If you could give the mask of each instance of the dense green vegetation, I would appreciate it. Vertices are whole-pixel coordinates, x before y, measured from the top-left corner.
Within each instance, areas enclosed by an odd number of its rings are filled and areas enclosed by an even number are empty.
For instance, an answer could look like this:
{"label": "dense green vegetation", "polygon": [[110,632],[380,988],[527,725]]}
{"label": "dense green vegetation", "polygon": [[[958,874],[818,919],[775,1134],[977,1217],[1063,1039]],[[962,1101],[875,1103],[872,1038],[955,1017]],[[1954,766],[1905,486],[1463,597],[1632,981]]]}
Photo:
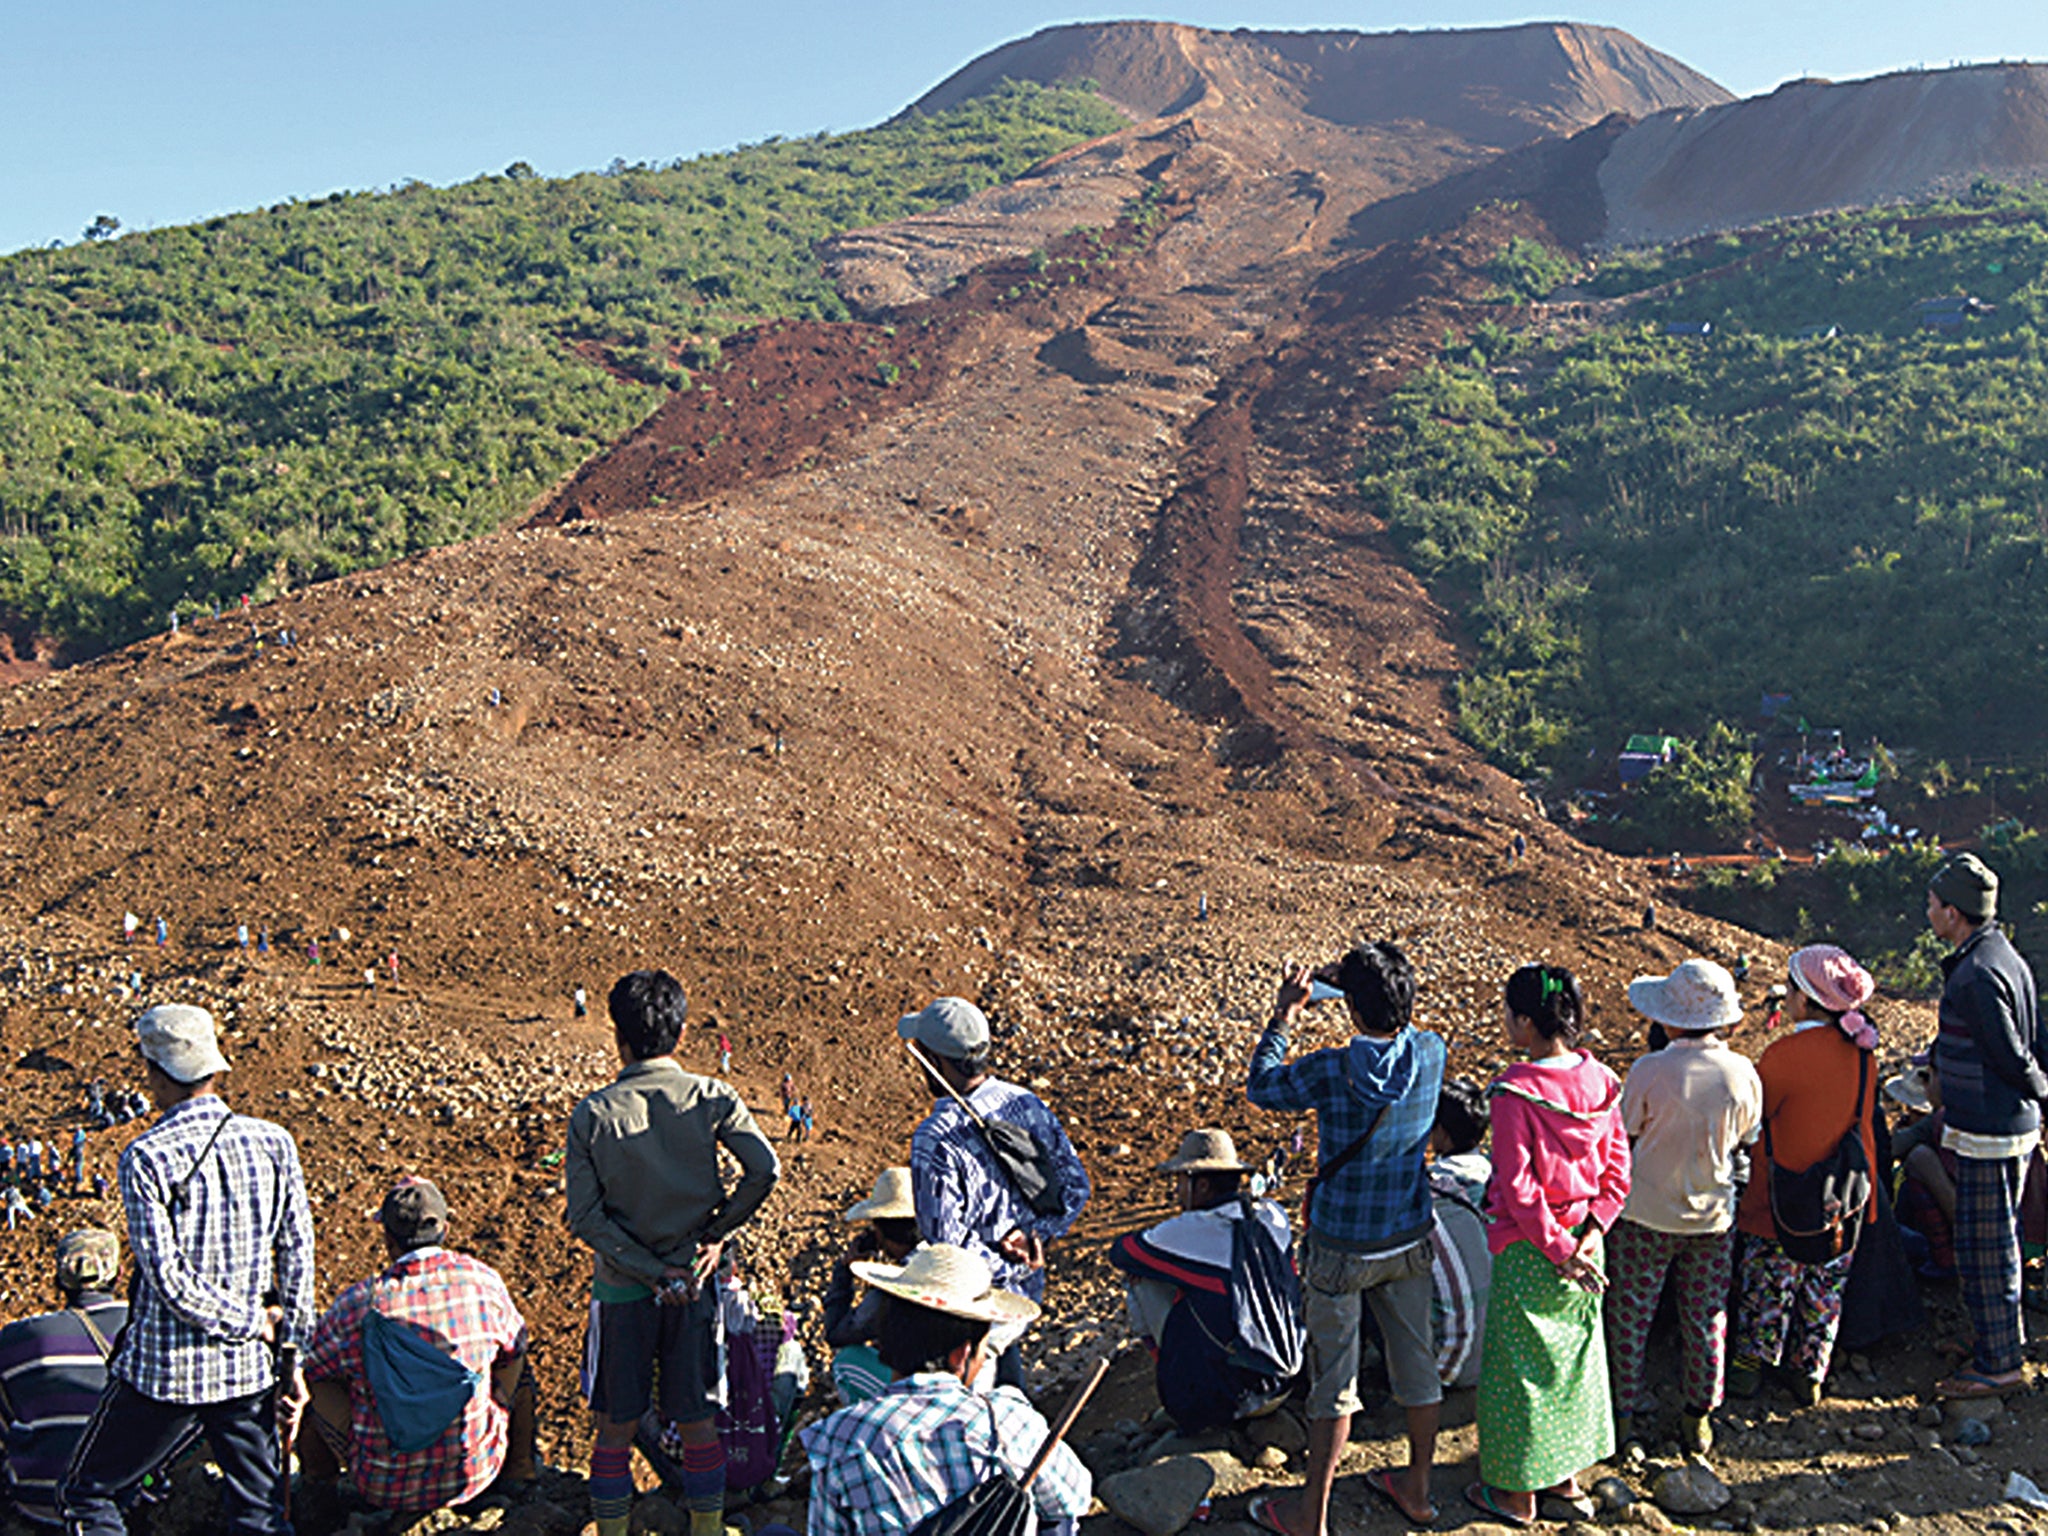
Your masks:
{"label": "dense green vegetation", "polygon": [[[1628,310],[1625,322],[1566,342],[1489,325],[1469,354],[1418,374],[1395,396],[1361,470],[1361,489],[1438,591],[1469,615],[1480,653],[1459,698],[1465,731],[1505,767],[1576,774],[1610,757],[1631,730],[1703,737],[1716,722],[1753,720],[1761,692],[1786,690],[1813,720],[1945,756],[2041,763],[2048,750],[2048,392],[2048,200],[2004,197],[1993,207],[1934,209],[1947,220],[1863,214],[1613,262],[1592,282],[1623,293],[1681,280]],[[1948,335],[1919,330],[1914,301],[1961,291],[1996,306]],[[1527,253],[1503,252],[1502,273],[1534,270]],[[1667,327],[1704,321],[1711,336],[1666,335]],[[1812,328],[1840,327],[1835,339],[1799,336]],[[1697,272],[1750,257],[1712,280]]]}
{"label": "dense green vegetation", "polygon": [[[0,605],[48,632],[88,645],[123,640],[163,622],[167,612],[337,574],[494,528],[717,357],[716,337],[766,316],[844,317],[812,251],[823,236],[958,201],[1122,120],[1090,93],[1014,84],[957,110],[856,133],[768,143],[660,167],[616,163],[607,173],[541,180],[524,165],[445,190],[418,183],[116,238],[103,224],[85,244],[0,259]],[[571,349],[578,341],[599,341],[637,382],[621,382]]]}

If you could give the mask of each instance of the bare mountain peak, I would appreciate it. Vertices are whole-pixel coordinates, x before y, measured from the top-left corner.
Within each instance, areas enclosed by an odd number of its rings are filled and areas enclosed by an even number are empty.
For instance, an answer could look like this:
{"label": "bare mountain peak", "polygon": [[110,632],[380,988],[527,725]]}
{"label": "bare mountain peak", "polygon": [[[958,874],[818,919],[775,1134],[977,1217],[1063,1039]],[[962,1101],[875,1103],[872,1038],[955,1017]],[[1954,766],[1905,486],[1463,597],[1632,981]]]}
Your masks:
{"label": "bare mountain peak", "polygon": [[1106,98],[1140,119],[1199,111],[1239,118],[1307,119],[1342,128],[1374,128],[1400,123],[1426,123],[1481,145],[1505,147],[1591,124],[1617,111],[1640,117],[1671,108],[1713,106],[1733,99],[1722,87],[1676,60],[1613,28],[1566,23],[1534,23],[1502,28],[1414,31],[1214,31],[1176,23],[1134,21],[1073,24],[1050,28],[998,48],[965,66],[912,105],[911,112],[941,110],[986,91],[1007,77],[1051,85],[1091,80]]}

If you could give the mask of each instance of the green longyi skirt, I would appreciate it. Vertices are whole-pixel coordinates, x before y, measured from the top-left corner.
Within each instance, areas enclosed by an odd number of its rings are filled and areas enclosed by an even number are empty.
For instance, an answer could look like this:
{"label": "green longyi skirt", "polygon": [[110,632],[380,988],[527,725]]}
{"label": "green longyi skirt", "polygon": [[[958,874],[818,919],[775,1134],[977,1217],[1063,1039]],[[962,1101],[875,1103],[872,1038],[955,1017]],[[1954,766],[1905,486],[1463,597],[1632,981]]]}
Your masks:
{"label": "green longyi skirt", "polygon": [[[1547,1490],[1612,1455],[1615,1443],[1600,1297],[1563,1281],[1554,1265],[1526,1240],[1517,1240],[1495,1258],[1485,1329],[1482,1371],[1476,1404],[1482,1479],[1496,1488],[1517,1492]],[[1604,1265],[1604,1243],[1591,1256]]]}

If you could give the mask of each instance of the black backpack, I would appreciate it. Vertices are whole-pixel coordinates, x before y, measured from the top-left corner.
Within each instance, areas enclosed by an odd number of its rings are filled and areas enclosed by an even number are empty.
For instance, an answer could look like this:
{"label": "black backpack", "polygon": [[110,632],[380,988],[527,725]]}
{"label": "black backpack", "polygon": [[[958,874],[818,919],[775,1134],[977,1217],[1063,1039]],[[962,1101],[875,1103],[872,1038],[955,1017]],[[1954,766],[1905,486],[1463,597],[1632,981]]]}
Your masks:
{"label": "black backpack", "polygon": [[1108,1369],[1109,1359],[1100,1359],[1039,1448],[1022,1479],[1011,1475],[999,1452],[1000,1430],[992,1403],[987,1404],[990,1414],[990,1442],[986,1471],[977,1483],[925,1517],[909,1530],[908,1536],[1026,1536],[1036,1518],[1029,1490]]}
{"label": "black backpack", "polygon": [[1777,1239],[1790,1259],[1805,1264],[1823,1264],[1853,1251],[1868,1213],[1875,1182],[1862,1139],[1865,1094],[1869,1083],[1870,1051],[1859,1049],[1859,1080],[1850,1128],[1829,1153],[1803,1172],[1790,1172],[1777,1164],[1773,1155],[1769,1119],[1764,1122],[1763,1134],[1769,1204]]}
{"label": "black backpack", "polygon": [[1305,1349],[1302,1287],[1289,1259],[1258,1218],[1252,1196],[1239,1195],[1240,1218],[1233,1228],[1227,1293],[1234,1333],[1227,1353],[1229,1364],[1264,1382],[1283,1384],[1301,1370]]}

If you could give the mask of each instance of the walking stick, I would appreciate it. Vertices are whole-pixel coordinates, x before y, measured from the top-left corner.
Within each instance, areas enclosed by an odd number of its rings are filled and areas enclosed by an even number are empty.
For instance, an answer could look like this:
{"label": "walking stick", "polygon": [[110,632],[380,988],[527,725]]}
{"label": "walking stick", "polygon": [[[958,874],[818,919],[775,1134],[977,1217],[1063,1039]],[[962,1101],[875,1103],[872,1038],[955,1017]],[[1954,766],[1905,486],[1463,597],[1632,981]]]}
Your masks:
{"label": "walking stick", "polygon": [[298,1348],[287,1341],[277,1350],[273,1408],[279,1439],[278,1503],[285,1522],[289,1525],[291,1498],[292,1458],[299,1420],[299,1411],[294,1389],[297,1372]]}
{"label": "walking stick", "polygon": [[1092,1371],[1078,1389],[1052,1428],[1030,1465],[1021,1483],[1023,1489],[1028,1490],[1058,1445],[1069,1431],[1110,1367],[1110,1359],[1106,1356],[1097,1360]]}

